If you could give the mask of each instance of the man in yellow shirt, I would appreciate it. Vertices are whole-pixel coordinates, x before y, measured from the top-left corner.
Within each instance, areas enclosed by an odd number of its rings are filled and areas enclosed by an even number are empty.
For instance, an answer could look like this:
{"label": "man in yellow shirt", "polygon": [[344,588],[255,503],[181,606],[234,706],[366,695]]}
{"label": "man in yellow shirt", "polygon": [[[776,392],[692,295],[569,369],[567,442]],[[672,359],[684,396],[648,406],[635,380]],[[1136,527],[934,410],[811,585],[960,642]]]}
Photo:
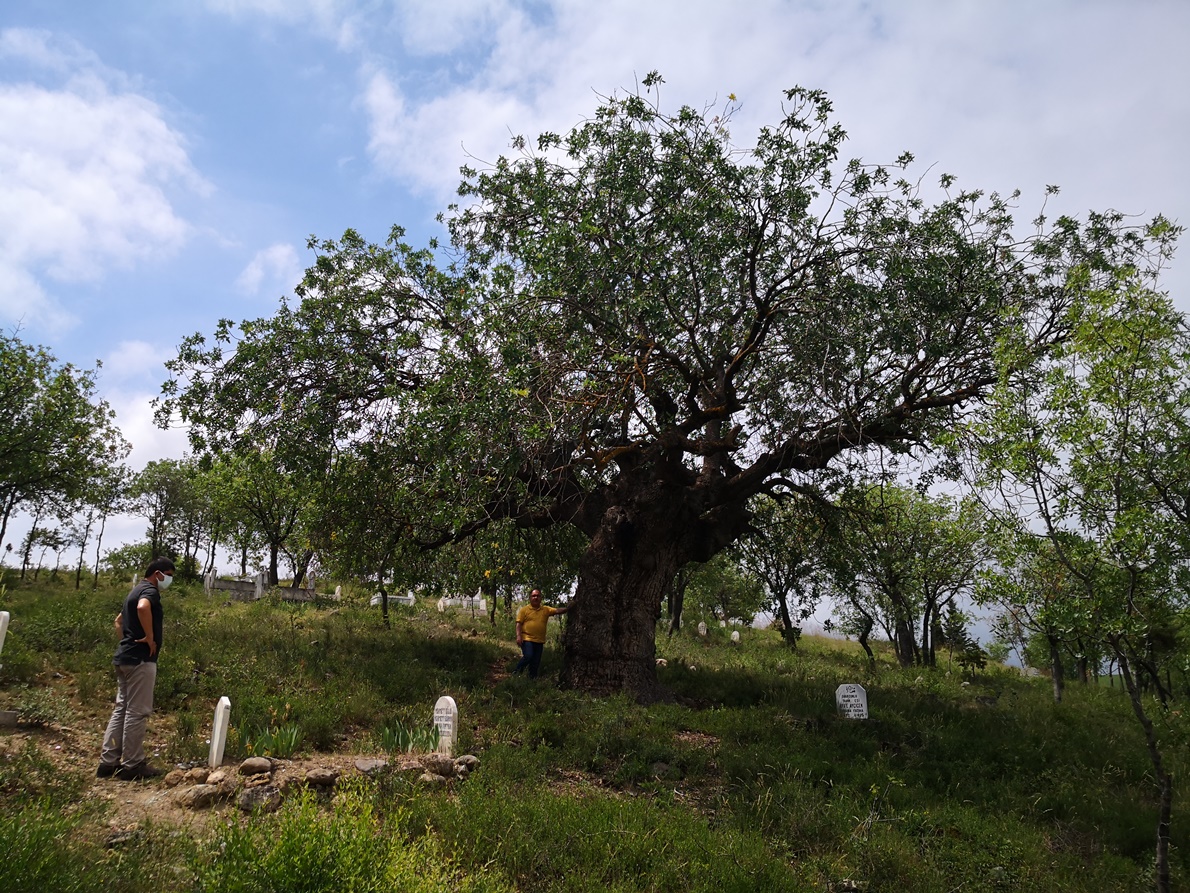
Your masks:
{"label": "man in yellow shirt", "polygon": [[559,608],[542,605],[542,596],[540,590],[535,589],[530,593],[529,604],[521,607],[516,616],[516,640],[522,651],[522,657],[513,671],[518,674],[528,666],[530,678],[537,678],[546,638],[548,620],[552,615],[565,613],[571,608],[569,604]]}

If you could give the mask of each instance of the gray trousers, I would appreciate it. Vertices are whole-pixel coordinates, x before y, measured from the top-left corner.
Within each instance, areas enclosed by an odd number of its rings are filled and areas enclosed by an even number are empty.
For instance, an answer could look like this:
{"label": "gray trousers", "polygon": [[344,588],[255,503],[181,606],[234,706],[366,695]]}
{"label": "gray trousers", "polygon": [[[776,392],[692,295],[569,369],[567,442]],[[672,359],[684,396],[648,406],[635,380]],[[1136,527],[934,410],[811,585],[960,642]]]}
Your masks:
{"label": "gray trousers", "polygon": [[102,764],[113,766],[119,764],[133,766],[145,761],[144,740],[148,718],[153,708],[153,696],[158,664],[154,662],[144,662],[137,665],[116,665],[117,691],[116,703],[104,736],[101,759]]}

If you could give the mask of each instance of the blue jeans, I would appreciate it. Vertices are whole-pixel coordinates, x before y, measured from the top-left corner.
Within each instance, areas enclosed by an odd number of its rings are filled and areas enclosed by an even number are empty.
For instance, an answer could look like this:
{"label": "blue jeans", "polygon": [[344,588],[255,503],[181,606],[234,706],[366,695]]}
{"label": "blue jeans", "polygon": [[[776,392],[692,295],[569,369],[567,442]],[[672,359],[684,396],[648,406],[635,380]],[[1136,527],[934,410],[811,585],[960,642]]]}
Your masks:
{"label": "blue jeans", "polygon": [[545,644],[526,640],[521,643],[522,657],[514,669],[514,673],[519,673],[528,666],[530,678],[537,678]]}

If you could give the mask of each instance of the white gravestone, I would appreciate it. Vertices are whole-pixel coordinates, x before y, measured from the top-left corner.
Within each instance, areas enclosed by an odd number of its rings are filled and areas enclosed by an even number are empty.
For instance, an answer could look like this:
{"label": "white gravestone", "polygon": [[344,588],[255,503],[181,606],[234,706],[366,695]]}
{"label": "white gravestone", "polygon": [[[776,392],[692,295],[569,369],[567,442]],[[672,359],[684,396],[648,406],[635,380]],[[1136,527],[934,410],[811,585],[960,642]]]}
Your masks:
{"label": "white gravestone", "polygon": [[6,611],[0,611],[0,653],[2,653],[8,627],[10,620],[10,613]]}
{"label": "white gravestone", "polygon": [[739,631],[733,631],[730,638],[733,643],[740,643],[740,635]]}
{"label": "white gravestone", "polygon": [[342,596],[342,589],[341,585],[337,585],[333,596],[335,600],[340,600]]}
{"label": "white gravestone", "polygon": [[700,621],[698,625],[698,635],[705,637],[707,634],[707,627],[705,622]]}
{"label": "white gravestone", "polygon": [[839,686],[836,691],[836,699],[838,714],[844,718],[864,720],[868,719],[868,703],[865,689],[860,684],[845,684]]}
{"label": "white gravestone", "polygon": [[455,700],[449,696],[443,696],[436,702],[434,710],[433,721],[439,732],[439,740],[437,751],[448,756],[453,756],[454,745],[457,738],[458,718],[458,709]]}
{"label": "white gravestone", "polygon": [[481,612],[487,612],[486,599],[482,598],[464,597],[443,597],[437,602],[438,612],[444,612],[448,608],[460,607],[469,609],[473,611],[477,610]]}
{"label": "white gravestone", "polygon": [[222,764],[228,729],[231,704],[228,697],[224,696],[218,700],[215,712],[211,738],[211,744],[208,763],[211,768],[217,768]]}
{"label": "white gravestone", "polygon": [[[404,595],[389,595],[388,600],[390,604],[397,604],[411,607],[415,605],[416,600],[412,593]],[[374,607],[382,605],[382,595],[377,593],[370,599],[370,606]],[[444,610],[444,607],[439,609]]]}

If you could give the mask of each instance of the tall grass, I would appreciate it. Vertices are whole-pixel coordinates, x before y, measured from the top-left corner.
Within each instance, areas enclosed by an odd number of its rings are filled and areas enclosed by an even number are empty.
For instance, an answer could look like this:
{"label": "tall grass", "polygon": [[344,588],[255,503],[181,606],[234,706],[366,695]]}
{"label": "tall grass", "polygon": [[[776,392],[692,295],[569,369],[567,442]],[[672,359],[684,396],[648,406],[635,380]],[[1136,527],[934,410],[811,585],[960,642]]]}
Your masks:
{"label": "tall grass", "polygon": [[406,838],[398,813],[390,814],[384,823],[377,816],[363,787],[347,786],[337,794],[332,812],[321,808],[312,794],[305,792],[288,802],[277,815],[224,825],[213,842],[193,859],[197,890],[206,893],[383,893],[396,890],[405,893],[496,893],[510,889],[495,871],[479,870],[464,874],[443,854],[436,840],[424,837],[413,840]]}
{"label": "tall grass", "polygon": [[[479,754],[481,768],[447,789],[428,790],[395,773],[360,782],[332,806],[306,799],[288,804],[279,817],[235,821],[191,858],[179,843],[162,843],[164,865],[179,890],[376,889],[531,889],[535,891],[635,890],[824,890],[852,881],[914,893],[961,890],[1129,891],[1147,888],[1157,812],[1143,740],[1118,688],[1069,686],[1065,703],[1053,705],[1046,683],[992,667],[966,685],[957,670],[899,669],[885,651],[871,668],[853,644],[805,637],[794,653],[771,631],[747,630],[738,646],[719,635],[658,637],[661,679],[675,700],[646,707],[625,698],[594,699],[553,686],[561,651],[551,643],[541,680],[507,676],[515,657],[511,622],[418,610],[400,613],[390,629],[367,607],[226,603],[179,584],[169,591],[153,729],[165,729],[173,759],[200,751],[216,699],[226,694],[233,702],[230,756],[258,748],[260,730],[300,729],[304,753],[376,751],[386,729],[428,727],[435,699],[449,693],[460,704],[459,750]],[[124,593],[117,589],[86,596],[18,587],[4,597],[13,618],[3,660],[17,654],[20,676],[0,675],[0,707],[29,703],[54,723],[81,709],[67,699],[111,694],[93,675],[107,672],[114,642],[104,629]],[[88,777],[53,778],[34,753],[11,749],[0,760],[0,815],[21,815],[53,854],[40,870],[63,872],[43,890],[91,878],[89,889],[121,889],[135,873],[129,859],[95,855],[94,829],[103,823],[83,808]],[[868,689],[870,720],[842,721],[833,707],[836,686],[856,681]],[[1174,884],[1186,884],[1190,824],[1174,817]],[[1188,777],[1187,753],[1170,756],[1175,777]],[[412,865],[431,886],[415,887]]]}

